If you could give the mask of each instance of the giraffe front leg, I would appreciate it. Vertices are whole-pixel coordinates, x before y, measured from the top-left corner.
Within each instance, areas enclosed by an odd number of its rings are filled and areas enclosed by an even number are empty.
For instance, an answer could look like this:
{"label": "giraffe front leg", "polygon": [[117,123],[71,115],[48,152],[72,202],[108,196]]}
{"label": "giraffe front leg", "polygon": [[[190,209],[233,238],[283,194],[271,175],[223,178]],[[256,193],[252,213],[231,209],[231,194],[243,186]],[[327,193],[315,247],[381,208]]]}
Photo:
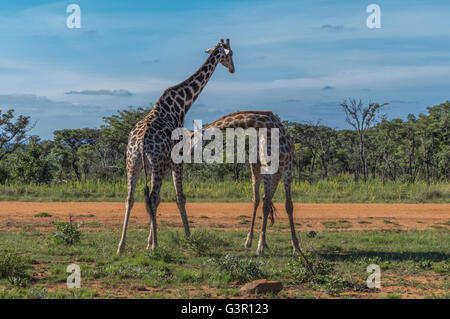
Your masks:
{"label": "giraffe front leg", "polygon": [[260,166],[257,164],[251,164],[250,169],[251,167],[252,179],[253,201],[254,205],[252,219],[251,223],[251,227],[246,239],[245,246],[247,248],[251,248],[253,238],[255,221],[256,217],[257,209],[259,205],[260,199],[260,192],[259,194],[261,178],[260,171]]}
{"label": "giraffe front leg", "polygon": [[266,239],[266,232],[267,224],[270,208],[270,203],[268,200],[264,200],[263,207],[263,219],[261,232],[258,244],[258,247],[256,252],[258,256],[263,256],[264,254],[264,250],[267,246]]}
{"label": "giraffe front leg", "polygon": [[298,239],[296,235],[295,226],[293,215],[293,204],[291,196],[291,188],[292,176],[289,169],[289,171],[284,174],[283,178],[283,182],[285,190],[285,198],[286,196],[285,205],[286,210],[289,220],[290,228],[291,232],[291,236],[292,240],[291,241],[294,253],[299,252],[300,252],[299,243]]}
{"label": "giraffe front leg", "polygon": [[186,237],[190,237],[190,231],[189,224],[185,208],[186,199],[183,190],[183,168],[182,164],[172,164],[172,171],[173,183],[175,188],[176,194],[176,200],[177,204],[183,224],[185,232]]}
{"label": "giraffe front leg", "polygon": [[147,244],[147,248],[145,249],[149,250],[151,248],[151,244],[153,241],[153,225],[151,219],[150,221],[150,230],[148,234]]}

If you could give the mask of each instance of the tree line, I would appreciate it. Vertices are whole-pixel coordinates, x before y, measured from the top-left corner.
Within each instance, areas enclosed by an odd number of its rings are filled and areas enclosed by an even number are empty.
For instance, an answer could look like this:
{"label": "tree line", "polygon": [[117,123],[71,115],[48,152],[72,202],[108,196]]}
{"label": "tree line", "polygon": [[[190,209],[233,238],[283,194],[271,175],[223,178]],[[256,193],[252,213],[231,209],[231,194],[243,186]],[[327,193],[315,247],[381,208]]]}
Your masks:
{"label": "tree line", "polygon": [[[386,104],[370,103],[366,104],[356,99],[347,99],[340,106],[347,122],[351,128],[338,130],[315,122],[302,123],[283,121],[285,126],[294,139],[295,145],[294,168],[294,177],[301,180],[315,181],[343,174],[351,174],[357,182],[366,182],[371,179],[391,180],[412,183],[422,179],[428,183],[450,180],[450,149],[449,136],[450,114],[450,101],[426,109],[428,113],[417,115],[409,114],[406,120],[398,119],[389,120],[381,113]],[[103,119],[104,124],[98,129],[87,128],[56,130],[52,140],[42,140],[38,137],[28,134],[35,124],[29,116],[14,116],[14,110],[0,111],[0,183],[35,183],[64,183],[71,180],[81,181],[91,179],[106,181],[116,181],[124,178],[126,174],[125,161],[128,135],[133,126],[148,113],[151,107],[129,107]],[[186,179],[222,180],[226,179],[241,180],[248,178],[249,174],[245,164],[189,164],[184,166]]]}

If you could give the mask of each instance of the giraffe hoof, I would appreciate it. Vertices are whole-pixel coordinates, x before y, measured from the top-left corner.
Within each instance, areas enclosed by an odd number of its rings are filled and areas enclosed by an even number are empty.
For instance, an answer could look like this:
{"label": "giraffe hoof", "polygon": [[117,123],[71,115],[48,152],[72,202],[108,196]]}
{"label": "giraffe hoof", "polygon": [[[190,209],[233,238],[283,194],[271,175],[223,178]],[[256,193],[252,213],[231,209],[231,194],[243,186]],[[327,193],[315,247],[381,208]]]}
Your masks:
{"label": "giraffe hoof", "polygon": [[261,257],[264,256],[264,246],[259,246],[256,252],[257,255]]}
{"label": "giraffe hoof", "polygon": [[247,248],[251,248],[252,244],[252,237],[249,233],[248,235],[245,243],[245,247]]}
{"label": "giraffe hoof", "polygon": [[124,249],[123,247],[119,247],[116,253],[117,255],[121,255],[123,253]]}

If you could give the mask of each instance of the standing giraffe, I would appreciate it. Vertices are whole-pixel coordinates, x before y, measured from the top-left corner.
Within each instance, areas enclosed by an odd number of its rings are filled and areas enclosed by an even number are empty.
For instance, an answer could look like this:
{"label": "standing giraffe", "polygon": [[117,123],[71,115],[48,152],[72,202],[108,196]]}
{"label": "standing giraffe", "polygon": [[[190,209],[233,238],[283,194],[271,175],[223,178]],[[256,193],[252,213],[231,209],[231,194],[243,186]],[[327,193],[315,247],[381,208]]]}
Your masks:
{"label": "standing giraffe", "polygon": [[[245,247],[250,248],[252,243],[256,213],[260,200],[260,195],[259,193],[261,178],[264,182],[263,215],[262,230],[258,244],[257,255],[263,255],[266,244],[266,229],[268,216],[273,219],[273,205],[272,200],[280,180],[282,178],[285,189],[285,206],[288,216],[290,224],[292,240],[292,245],[295,252],[299,251],[301,253],[296,235],[293,217],[293,205],[291,197],[292,169],[292,165],[294,153],[294,145],[292,137],[289,135],[280,121],[271,111],[244,111],[233,113],[226,115],[211,123],[204,126],[203,130],[218,128],[222,130],[229,128],[241,128],[245,129],[252,128],[258,129],[267,127],[269,135],[271,128],[279,128],[279,170],[274,174],[261,174],[261,163],[258,156],[258,163],[250,163],[252,176],[253,198],[254,203],[251,227],[246,240]],[[193,134],[192,130],[189,134]]]}
{"label": "standing giraffe", "polygon": [[[176,164],[171,161],[171,152],[174,142],[171,138],[173,130],[183,127],[185,115],[200,94],[215,70],[219,62],[228,69],[231,74],[235,72],[229,38],[225,43],[222,39],[215,48],[206,50],[209,55],[204,64],[189,78],[177,85],[165,90],[152,109],[130,132],[127,149],[127,181],[128,191],[122,235],[117,251],[118,255],[124,250],[125,246],[127,226],[131,210],[134,203],[134,193],[140,171],[144,167],[146,183],[144,191],[147,212],[150,216],[150,228],[147,249],[157,247],[157,231],[156,216],[157,208],[160,202],[160,191],[163,178],[170,165],[172,169],[173,182],[175,187],[177,204],[180,212],[186,236],[190,235],[189,225],[185,209],[185,198],[182,187],[182,164]],[[151,179],[151,190],[150,195],[147,183],[148,172]]]}

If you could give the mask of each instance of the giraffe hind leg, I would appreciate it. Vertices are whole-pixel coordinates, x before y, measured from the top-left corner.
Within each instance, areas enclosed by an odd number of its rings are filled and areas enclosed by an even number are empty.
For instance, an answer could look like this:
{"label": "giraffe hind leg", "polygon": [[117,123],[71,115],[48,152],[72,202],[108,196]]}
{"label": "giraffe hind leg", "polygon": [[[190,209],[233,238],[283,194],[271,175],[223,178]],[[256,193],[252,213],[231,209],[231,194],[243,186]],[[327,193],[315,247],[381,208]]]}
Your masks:
{"label": "giraffe hind leg", "polygon": [[163,175],[165,171],[164,167],[153,167],[151,174],[151,192],[148,196],[148,186],[145,190],[146,209],[150,217],[150,227],[148,240],[147,249],[153,249],[158,246],[157,235],[157,228],[156,217],[157,209],[159,205],[160,201],[160,192],[162,183]]}
{"label": "giraffe hind leg", "polygon": [[[278,185],[281,178],[281,174],[277,173],[273,175],[270,188],[270,206],[268,216],[269,219],[270,217],[271,225],[275,224],[274,223],[275,217],[274,218],[275,211],[276,213],[275,207],[273,203],[273,197],[275,194]],[[267,240],[264,241],[264,246],[265,248],[269,248],[268,243],[267,245]]]}
{"label": "giraffe hind leg", "polygon": [[273,175],[264,175],[263,179],[264,181],[264,187],[263,210],[263,220],[262,225],[257,251],[257,255],[262,256],[264,255],[264,249],[266,245],[266,231],[267,223],[271,207],[272,200],[271,196],[272,194],[271,190]]}
{"label": "giraffe hind leg", "polygon": [[127,197],[125,204],[126,210],[124,218],[124,222],[122,232],[121,239],[118,246],[117,254],[121,254],[124,250],[126,245],[126,235],[130,214],[134,204],[134,194],[141,166],[141,162],[138,154],[137,155],[127,160],[127,186],[128,190]]}

